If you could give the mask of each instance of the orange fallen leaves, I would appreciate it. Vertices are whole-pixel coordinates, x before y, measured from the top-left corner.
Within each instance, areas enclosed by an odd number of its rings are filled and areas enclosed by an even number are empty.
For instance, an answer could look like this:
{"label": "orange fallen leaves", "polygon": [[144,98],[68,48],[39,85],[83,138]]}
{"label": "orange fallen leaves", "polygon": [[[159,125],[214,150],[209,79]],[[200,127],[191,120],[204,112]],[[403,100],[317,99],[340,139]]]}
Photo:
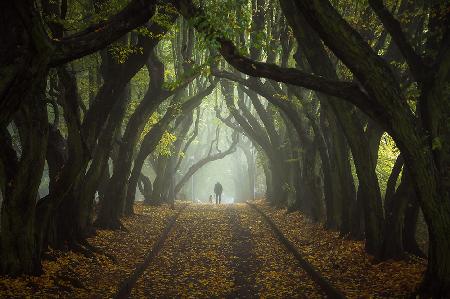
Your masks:
{"label": "orange fallen leaves", "polygon": [[303,269],[298,264],[294,257],[288,252],[285,249],[275,236],[271,230],[257,213],[248,206],[239,207],[242,225],[249,228],[253,240],[255,257],[260,261],[260,268],[257,269],[256,282],[260,288],[259,297],[266,298],[322,298],[323,296],[317,286]]}
{"label": "orange fallen leaves", "polygon": [[0,298],[110,298],[116,292],[120,282],[130,274],[152,246],[163,229],[166,222],[175,212],[168,207],[144,207],[138,203],[136,209],[136,215],[123,220],[124,225],[128,231],[115,231],[99,230],[95,236],[89,239],[89,243],[115,258],[116,262],[104,255],[95,253],[91,257],[87,257],[80,253],[50,250],[46,253],[47,259],[43,261],[43,274],[39,276],[23,276],[16,278],[0,276]]}
{"label": "orange fallen leaves", "polygon": [[304,257],[349,298],[406,298],[418,287],[426,267],[426,261],[422,259],[411,256],[405,261],[387,261],[380,263],[374,263],[373,258],[364,252],[364,243],[360,241],[347,240],[339,236],[338,232],[325,230],[322,223],[313,223],[299,212],[288,213],[284,210],[275,210],[263,202],[257,202],[258,206],[273,220],[283,233],[296,247]]}
{"label": "orange fallen leaves", "polygon": [[[265,298],[319,298],[323,297],[315,284],[277,240],[269,228],[264,223],[259,215],[255,213],[246,205],[221,206],[207,205],[190,205],[177,221],[177,225],[164,245],[160,253],[138,281],[132,292],[131,298],[232,298],[243,287],[250,287],[249,283],[257,284],[250,286],[256,291],[251,296]],[[242,258],[241,253],[233,250],[233,221],[238,221],[239,225],[249,230],[248,240],[252,245],[245,249],[250,251],[250,275],[255,277],[239,282],[245,285],[238,285],[236,280],[237,271],[235,262]],[[237,219],[231,217],[229,209],[236,209]]]}
{"label": "orange fallen leaves", "polygon": [[231,231],[224,210],[220,207],[205,205],[189,205],[177,220],[176,226],[165,242],[161,251],[155,260],[150,265],[138,281],[131,294],[131,298],[193,298],[222,297],[233,289],[233,271],[230,266],[231,238]]}
{"label": "orange fallen leaves", "polygon": [[[280,243],[258,213],[246,205],[196,205],[189,205],[179,217],[174,228],[157,256],[138,280],[130,296],[134,298],[195,298],[228,297],[251,284],[256,296],[267,298],[323,298],[321,291]],[[0,277],[0,298],[28,297],[55,298],[110,298],[115,294],[120,283],[132,273],[136,265],[142,261],[161,233],[169,218],[176,212],[168,207],[150,207],[136,204],[136,215],[123,221],[127,231],[112,231],[100,230],[89,242],[117,260],[113,261],[105,255],[97,254],[87,257],[79,253],[50,250],[47,254],[49,259],[43,262],[44,274],[38,277],[24,276],[17,278]],[[375,264],[365,252],[363,243],[340,238],[338,233],[324,230],[321,224],[313,224],[299,212],[287,214],[284,210],[275,210],[262,203],[258,203],[259,207],[271,217],[284,234],[319,272],[327,278],[349,298],[402,298],[411,293],[420,281],[426,265],[424,260],[412,258],[406,261],[391,261]],[[238,265],[244,261],[248,267],[244,272]],[[240,272],[246,275],[244,279],[236,280]],[[242,254],[243,247],[247,254]]]}

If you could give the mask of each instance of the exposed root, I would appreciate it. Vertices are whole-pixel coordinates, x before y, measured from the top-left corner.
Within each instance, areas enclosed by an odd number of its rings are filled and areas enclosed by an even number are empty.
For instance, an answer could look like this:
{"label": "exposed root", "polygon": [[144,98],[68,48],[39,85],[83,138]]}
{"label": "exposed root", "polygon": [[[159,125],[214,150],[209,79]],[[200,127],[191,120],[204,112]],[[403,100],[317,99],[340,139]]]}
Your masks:
{"label": "exposed root", "polygon": [[82,240],[81,242],[85,248],[86,248],[93,252],[104,256],[110,259],[111,261],[116,262],[117,262],[117,260],[114,256],[95,246],[91,244],[86,240]]}
{"label": "exposed root", "polygon": [[112,230],[121,230],[127,232],[129,231],[125,227],[120,220],[108,221],[99,221],[99,219],[97,219],[94,224],[94,226],[101,229]]}
{"label": "exposed root", "polygon": [[58,276],[55,281],[55,285],[64,290],[70,291],[71,288],[67,287],[67,283],[61,283],[63,282],[67,282],[73,287],[85,289],[85,287],[80,279],[73,277],[73,273],[68,273],[66,271],[59,273]]}
{"label": "exposed root", "polygon": [[90,250],[78,242],[72,242],[69,247],[72,251],[79,253],[80,253],[86,257],[91,259],[95,257],[94,253]]}

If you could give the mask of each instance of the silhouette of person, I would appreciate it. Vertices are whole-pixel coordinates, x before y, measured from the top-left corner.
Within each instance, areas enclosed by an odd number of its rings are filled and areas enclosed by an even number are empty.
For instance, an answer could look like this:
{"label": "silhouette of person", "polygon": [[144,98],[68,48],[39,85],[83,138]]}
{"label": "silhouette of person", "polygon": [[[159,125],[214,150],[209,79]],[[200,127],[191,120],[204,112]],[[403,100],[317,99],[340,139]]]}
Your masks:
{"label": "silhouette of person", "polygon": [[216,200],[216,204],[220,204],[221,202],[221,196],[223,189],[222,185],[218,182],[217,182],[214,187],[215,198]]}
{"label": "silhouette of person", "polygon": [[209,203],[212,203],[213,201],[213,199],[211,198],[213,198],[211,194],[209,197]]}

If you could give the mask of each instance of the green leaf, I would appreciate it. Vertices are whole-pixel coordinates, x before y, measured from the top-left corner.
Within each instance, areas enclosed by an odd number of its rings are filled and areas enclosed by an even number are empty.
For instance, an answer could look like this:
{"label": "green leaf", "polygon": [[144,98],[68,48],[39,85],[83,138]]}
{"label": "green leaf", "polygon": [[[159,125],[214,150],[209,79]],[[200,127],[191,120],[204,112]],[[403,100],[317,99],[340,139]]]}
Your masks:
{"label": "green leaf", "polygon": [[432,150],[441,150],[442,148],[442,142],[440,138],[441,137],[435,137],[434,139],[433,137],[432,144]]}

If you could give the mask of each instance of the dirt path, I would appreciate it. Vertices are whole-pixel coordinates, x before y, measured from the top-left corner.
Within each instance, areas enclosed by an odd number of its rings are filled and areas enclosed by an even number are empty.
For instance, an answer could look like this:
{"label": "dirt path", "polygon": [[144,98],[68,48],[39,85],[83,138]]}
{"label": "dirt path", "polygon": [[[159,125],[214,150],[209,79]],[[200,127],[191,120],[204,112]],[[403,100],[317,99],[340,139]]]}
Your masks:
{"label": "dirt path", "polygon": [[277,240],[268,226],[264,224],[260,216],[245,205],[189,205],[177,220],[174,228],[155,259],[144,272],[131,292],[131,298],[233,298],[283,297],[288,298],[319,298],[323,297],[316,285]]}
{"label": "dirt path", "polygon": [[226,209],[229,215],[228,220],[232,230],[232,249],[233,255],[231,258],[231,264],[234,270],[234,279],[235,289],[226,297],[231,298],[250,298],[259,293],[259,289],[256,283],[256,272],[260,269],[260,264],[254,255],[253,251],[254,247],[252,236],[248,228],[243,226],[236,208],[230,206]]}

